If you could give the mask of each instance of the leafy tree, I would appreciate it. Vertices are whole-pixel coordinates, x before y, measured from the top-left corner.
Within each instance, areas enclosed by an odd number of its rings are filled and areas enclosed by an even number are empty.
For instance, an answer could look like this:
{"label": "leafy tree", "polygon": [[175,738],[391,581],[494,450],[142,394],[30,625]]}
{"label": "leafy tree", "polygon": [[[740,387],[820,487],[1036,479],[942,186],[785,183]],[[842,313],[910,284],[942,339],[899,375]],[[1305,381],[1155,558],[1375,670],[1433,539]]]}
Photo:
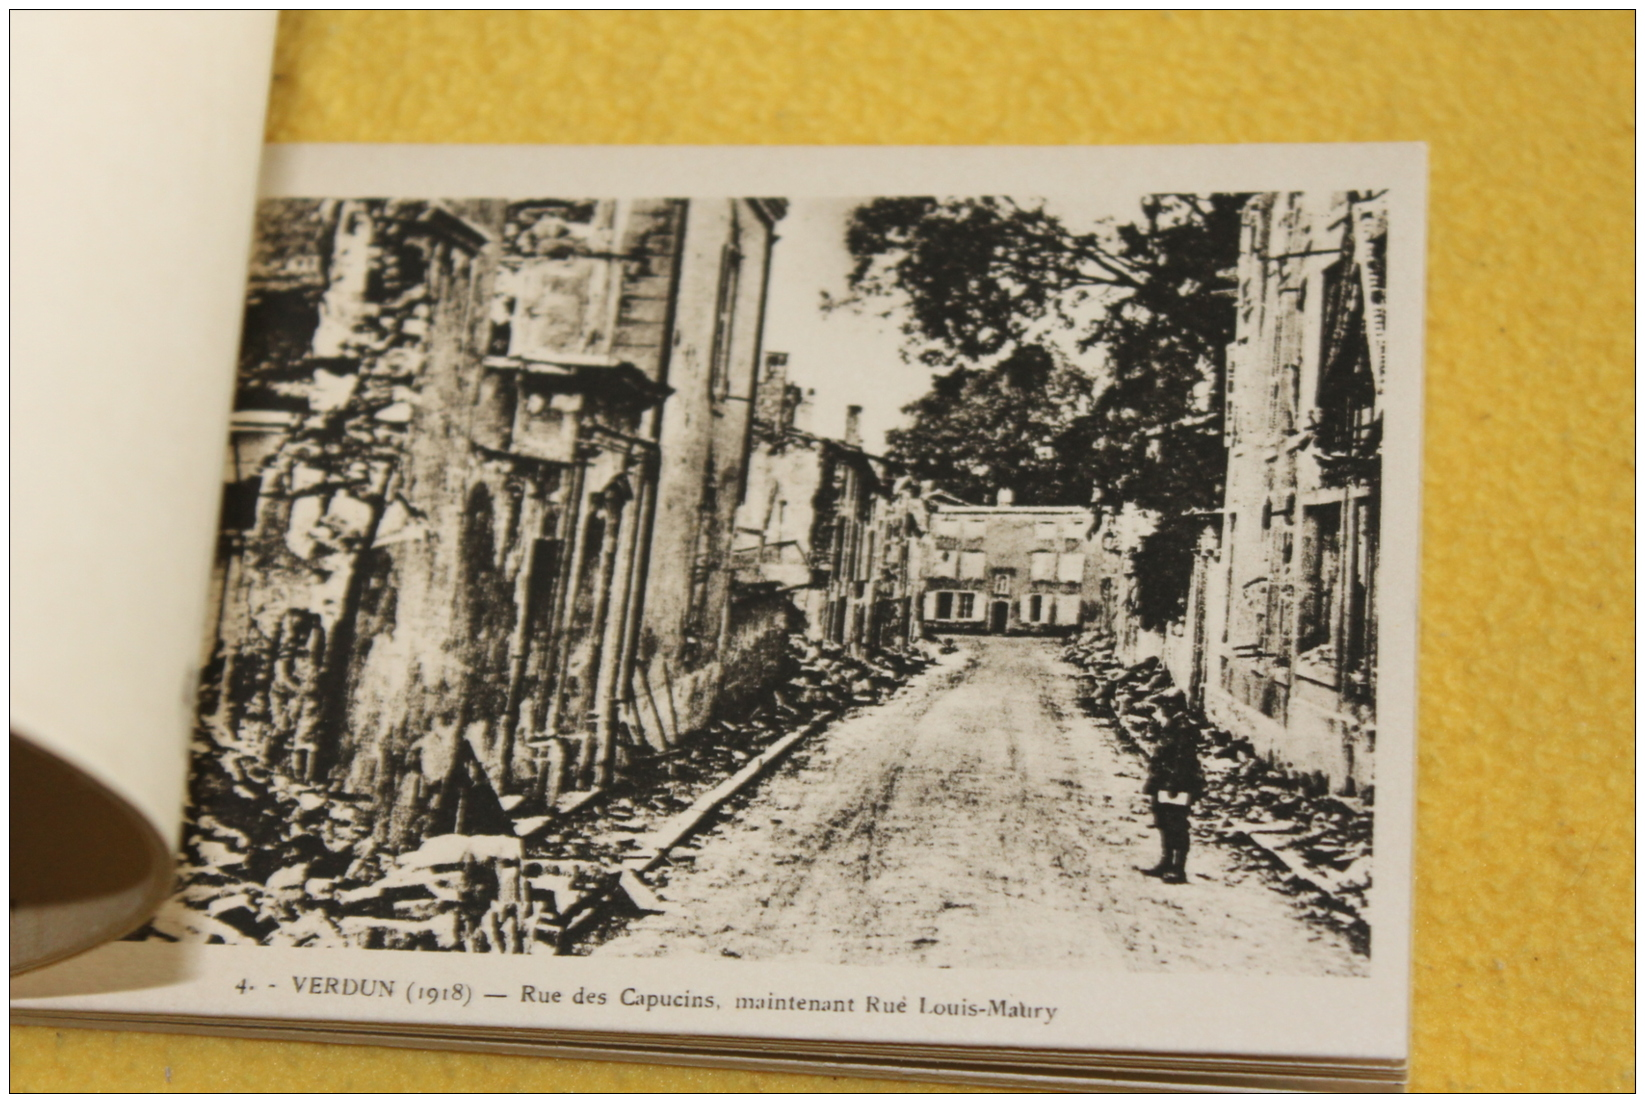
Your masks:
{"label": "leafy tree", "polygon": [[1003,198],[964,199],[880,198],[856,208],[847,227],[846,244],[854,263],[848,275],[849,296],[824,305],[860,304],[875,298],[902,304],[903,332],[910,338],[910,355],[934,367],[979,361],[1035,341],[1046,320],[1070,321],[1071,309],[1097,291],[1140,288],[1142,275],[1097,233],[1074,233],[1047,211]]}
{"label": "leafy tree", "polygon": [[1084,477],[1070,479],[1057,448],[1058,440],[1090,402],[1091,378],[1056,358],[1042,346],[1030,344],[989,368],[956,367],[934,377],[930,392],[905,408],[913,424],[888,433],[889,454],[909,467],[917,478],[934,481],[940,488],[975,503],[991,505],[1000,487],[1010,488],[1019,504],[1080,504],[1090,500],[1090,488]]}
{"label": "leafy tree", "polygon": [[[907,408],[915,421],[893,437],[893,450],[935,469],[950,452],[947,484],[963,471],[1005,483],[1003,468],[1024,485],[1018,497],[1073,502],[1132,503],[1160,514],[1158,583],[1174,582],[1186,536],[1176,526],[1192,513],[1219,506],[1225,470],[1221,420],[1225,351],[1235,332],[1235,276],[1243,195],[1154,195],[1141,200],[1137,221],[1076,230],[1042,207],[1002,198],[884,198],[859,206],[847,227],[850,296],[824,306],[878,302],[901,314],[910,358],[944,370],[929,395]],[[1008,381],[1009,364],[1036,347],[1047,353],[1071,334],[1075,352],[1090,354],[1097,383],[1091,399],[1071,400],[1065,383],[1021,386]],[[1007,422],[1031,440],[1018,440]]]}
{"label": "leafy tree", "polygon": [[1142,223],[1119,226],[1118,243],[1125,260],[1139,271],[1138,284],[1111,295],[1102,314],[1083,334],[1080,347],[1104,349],[1106,381],[1090,412],[1063,440],[1065,459],[1089,461],[1095,480],[1117,501],[1129,501],[1167,516],[1219,506],[1225,474],[1225,451],[1222,438],[1225,353],[1235,334],[1234,280],[1243,195],[1216,195],[1206,198],[1171,196],[1145,198]]}

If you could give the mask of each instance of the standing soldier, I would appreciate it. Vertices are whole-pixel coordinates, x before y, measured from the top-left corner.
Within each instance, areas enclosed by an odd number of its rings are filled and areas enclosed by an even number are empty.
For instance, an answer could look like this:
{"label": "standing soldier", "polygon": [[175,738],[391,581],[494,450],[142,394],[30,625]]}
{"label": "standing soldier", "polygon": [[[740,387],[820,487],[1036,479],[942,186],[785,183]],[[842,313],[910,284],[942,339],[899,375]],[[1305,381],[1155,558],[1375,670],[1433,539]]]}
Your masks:
{"label": "standing soldier", "polygon": [[1154,718],[1161,728],[1157,748],[1150,760],[1149,775],[1144,785],[1161,839],[1162,855],[1158,865],[1140,871],[1170,884],[1187,884],[1186,861],[1190,840],[1190,813],[1193,802],[1203,793],[1205,782],[1197,754],[1198,732],[1190,720],[1182,691],[1173,688],[1161,695],[1155,703]]}

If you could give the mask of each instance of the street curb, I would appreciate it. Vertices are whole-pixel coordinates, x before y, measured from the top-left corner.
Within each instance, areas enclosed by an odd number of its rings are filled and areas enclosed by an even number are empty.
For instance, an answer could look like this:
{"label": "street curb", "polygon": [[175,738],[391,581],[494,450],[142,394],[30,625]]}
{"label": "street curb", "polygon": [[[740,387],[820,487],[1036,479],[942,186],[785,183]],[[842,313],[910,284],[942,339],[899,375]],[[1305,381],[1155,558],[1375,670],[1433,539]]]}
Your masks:
{"label": "street curb", "polygon": [[622,868],[566,911],[567,918],[556,941],[556,952],[563,953],[566,945],[593,925],[596,918],[609,913],[621,893],[641,914],[666,912],[666,906],[646,886],[642,876],[665,861],[670,850],[706,822],[729,798],[762,775],[807,735],[838,720],[839,712],[815,715],[812,721],[778,739],[730,776],[695,799],[691,805],[642,842],[641,851],[625,858]]}
{"label": "street curb", "polygon": [[723,781],[701,795],[685,810],[677,815],[643,842],[641,852],[625,859],[625,867],[637,874],[643,874],[661,864],[670,850],[686,838],[711,816],[733,795],[753,781],[809,734],[835,720],[832,714],[814,716],[812,721],[780,738]]}

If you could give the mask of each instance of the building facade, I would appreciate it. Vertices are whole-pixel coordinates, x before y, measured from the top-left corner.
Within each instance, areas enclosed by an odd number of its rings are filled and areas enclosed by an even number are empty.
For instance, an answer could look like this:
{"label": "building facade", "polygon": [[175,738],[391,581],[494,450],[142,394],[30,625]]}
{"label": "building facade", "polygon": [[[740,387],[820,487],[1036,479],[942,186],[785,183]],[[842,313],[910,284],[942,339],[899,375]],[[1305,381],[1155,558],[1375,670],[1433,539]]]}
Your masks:
{"label": "building facade", "polygon": [[1139,616],[1137,571],[1160,516],[1133,506],[1101,509],[1095,537],[1097,586],[1092,626],[1113,638],[1118,655],[1129,663],[1157,657],[1192,702],[1217,724],[1250,740],[1270,761],[1337,793],[1361,793],[1373,785],[1376,708],[1376,602],[1381,464],[1382,397],[1386,362],[1385,254],[1388,215],[1380,194],[1255,194],[1243,211],[1238,267],[1236,337],[1225,358],[1223,433],[1228,456],[1222,507],[1215,511],[1176,515],[1173,528],[1189,547],[1176,618],[1149,628]]}
{"label": "building facade", "polygon": [[933,499],[930,509],[930,541],[920,566],[922,622],[927,633],[1058,634],[1078,630],[1093,616],[1097,589],[1091,511],[1082,507],[1013,506],[1005,495],[997,506],[964,505],[951,499]]}
{"label": "building facade", "polygon": [[1245,208],[1241,239],[1237,339],[1229,355],[1226,437],[1229,456],[1224,508],[1215,539],[1197,566],[1188,627],[1201,633],[1205,708],[1215,719],[1248,737],[1269,755],[1299,771],[1316,775],[1337,792],[1359,792],[1372,784],[1376,710],[1376,605],[1382,404],[1386,359],[1385,256],[1388,214],[1380,196],[1353,192],[1327,196],[1294,193],[1258,195]]}
{"label": "building facade", "polygon": [[[674,274],[668,383],[672,390],[655,432],[660,461],[655,510],[642,559],[645,573],[621,687],[629,712],[653,748],[703,727],[712,716],[726,680],[726,650],[732,625],[736,514],[745,494],[770,261],[776,225],[787,207],[777,198],[683,202],[685,230]],[[667,311],[660,299],[652,307]]]}
{"label": "building facade", "polygon": [[384,839],[401,845],[427,834],[429,824],[460,824],[461,802],[483,780],[488,795],[516,795],[541,807],[608,782],[627,751],[657,745],[638,713],[636,679],[660,660],[684,671],[662,674],[692,711],[703,657],[686,638],[713,646],[728,615],[730,524],[744,466],[747,396],[756,359],[772,224],[781,207],[741,201],[292,201],[262,205],[247,314],[218,573],[219,624],[205,722],[293,776],[376,801]]}

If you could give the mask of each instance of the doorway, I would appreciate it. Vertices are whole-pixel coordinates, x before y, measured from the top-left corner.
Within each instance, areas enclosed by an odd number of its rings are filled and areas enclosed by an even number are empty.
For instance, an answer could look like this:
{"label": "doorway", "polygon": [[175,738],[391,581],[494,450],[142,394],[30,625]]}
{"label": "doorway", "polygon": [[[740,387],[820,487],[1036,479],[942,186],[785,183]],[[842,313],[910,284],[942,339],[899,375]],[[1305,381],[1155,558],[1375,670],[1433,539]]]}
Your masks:
{"label": "doorway", "polygon": [[990,633],[1004,633],[1007,629],[1009,614],[1009,600],[997,600],[992,603],[989,629]]}

